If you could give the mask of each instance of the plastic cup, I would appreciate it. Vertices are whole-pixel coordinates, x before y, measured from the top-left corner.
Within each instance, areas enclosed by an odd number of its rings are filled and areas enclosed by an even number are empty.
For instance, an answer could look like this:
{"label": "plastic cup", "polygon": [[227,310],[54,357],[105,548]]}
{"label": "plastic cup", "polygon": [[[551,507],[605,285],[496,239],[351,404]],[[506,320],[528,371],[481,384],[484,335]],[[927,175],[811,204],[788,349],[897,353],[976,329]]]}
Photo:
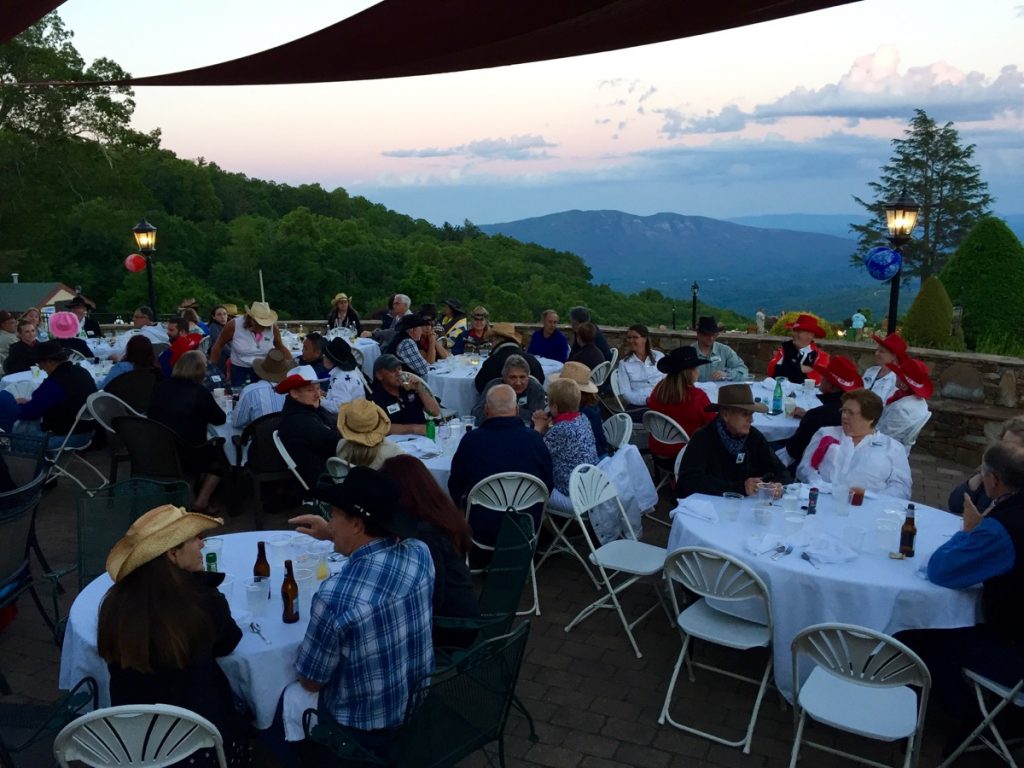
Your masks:
{"label": "plastic cup", "polygon": [[218,572],[223,570],[222,564],[221,553],[223,549],[223,539],[219,537],[206,537],[203,542],[202,553],[204,568],[207,564],[207,555],[211,553],[216,554],[216,563]]}
{"label": "plastic cup", "polygon": [[835,514],[838,516],[849,516],[850,512],[850,491],[849,486],[837,484],[833,484],[832,496]]}
{"label": "plastic cup", "polygon": [[885,553],[897,550],[899,538],[898,537],[900,526],[900,521],[894,517],[885,517],[883,518],[877,518],[875,522],[876,548]]}
{"label": "plastic cup", "polygon": [[761,526],[768,527],[771,525],[773,516],[773,509],[769,506],[756,506],[753,511],[755,523]]}
{"label": "plastic cup", "polygon": [[859,507],[863,504],[865,493],[865,488],[851,485],[850,490],[849,501],[851,506]]}
{"label": "plastic cup", "polygon": [[264,615],[266,611],[269,600],[269,579],[262,577],[255,577],[245,582],[246,605],[247,609],[255,617]]}
{"label": "plastic cup", "polygon": [[787,397],[784,401],[784,413],[786,417],[792,417],[795,409],[797,406],[795,398]]}
{"label": "plastic cup", "polygon": [[39,379],[41,376],[41,369],[38,365],[34,365],[30,367],[31,374],[33,379]]}
{"label": "plastic cup", "polygon": [[300,617],[304,617],[308,622],[312,598],[318,586],[315,577],[315,570],[307,568],[299,568],[294,571],[294,576],[298,586],[298,600]]}
{"label": "plastic cup", "polygon": [[284,561],[291,558],[291,548],[292,536],[289,534],[277,534],[270,537],[267,541],[267,545],[268,559],[272,570],[277,569],[283,572]]}
{"label": "plastic cup", "polygon": [[218,591],[223,595],[230,606],[233,602],[235,589],[235,580],[233,576],[226,574],[224,579],[218,587]]}
{"label": "plastic cup", "polygon": [[787,513],[784,518],[784,531],[786,535],[792,535],[798,533],[803,529],[805,521],[804,516],[796,513]]}
{"label": "plastic cup", "polygon": [[476,418],[472,416],[463,416],[462,419],[462,423],[465,429],[465,432],[468,433],[474,429],[476,421]]}
{"label": "plastic cup", "polygon": [[213,388],[213,394],[214,398],[219,400],[225,396],[225,387]]}
{"label": "plastic cup", "polygon": [[744,496],[741,494],[730,492],[723,493],[722,515],[723,519],[728,522],[733,522],[737,521]]}
{"label": "plastic cup", "polygon": [[782,504],[787,513],[792,512],[797,514],[800,510],[800,491],[799,487],[794,485],[784,487],[784,494],[782,498]]}
{"label": "plastic cup", "polygon": [[858,553],[862,551],[866,534],[866,530],[859,526],[847,526],[843,529],[842,536],[842,542]]}
{"label": "plastic cup", "polygon": [[813,393],[816,387],[816,382],[812,379],[808,378],[803,381],[803,386],[805,393]]}
{"label": "plastic cup", "polygon": [[758,503],[767,505],[771,505],[772,501],[774,498],[776,485],[773,483],[758,483],[757,488],[757,495]]}

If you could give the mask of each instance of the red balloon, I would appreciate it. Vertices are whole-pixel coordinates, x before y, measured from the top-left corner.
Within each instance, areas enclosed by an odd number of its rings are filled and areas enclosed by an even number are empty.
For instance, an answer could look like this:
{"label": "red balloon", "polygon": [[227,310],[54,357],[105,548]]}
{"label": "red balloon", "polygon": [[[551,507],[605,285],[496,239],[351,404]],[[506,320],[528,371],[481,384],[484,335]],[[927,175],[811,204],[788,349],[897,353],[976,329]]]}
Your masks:
{"label": "red balloon", "polygon": [[139,254],[131,254],[125,258],[124,265],[127,270],[131,272],[139,272],[146,268],[146,258]]}

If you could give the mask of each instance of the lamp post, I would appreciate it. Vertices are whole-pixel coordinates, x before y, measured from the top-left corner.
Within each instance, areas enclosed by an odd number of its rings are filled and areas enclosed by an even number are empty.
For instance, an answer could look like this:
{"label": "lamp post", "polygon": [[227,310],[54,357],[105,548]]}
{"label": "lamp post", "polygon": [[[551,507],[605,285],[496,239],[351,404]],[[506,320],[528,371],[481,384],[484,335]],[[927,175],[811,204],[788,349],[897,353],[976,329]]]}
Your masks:
{"label": "lamp post", "polygon": [[692,319],[692,329],[696,331],[697,323],[697,300],[699,289],[698,282],[694,281],[691,287],[692,301],[691,313]]}
{"label": "lamp post", "polygon": [[157,229],[144,218],[131,230],[134,235],[139,253],[143,255],[146,260],[146,267],[148,290],[148,298],[150,307],[156,316],[157,310],[152,268],[152,255],[155,251]]}
{"label": "lamp post", "polygon": [[[915,227],[920,206],[913,199],[909,197],[904,186],[899,199],[885,204],[886,222],[889,235],[889,241],[891,248],[902,256],[902,247],[910,241],[912,232]],[[891,278],[888,322],[887,333],[894,333],[897,325],[898,304],[902,270],[902,265],[900,271]]]}

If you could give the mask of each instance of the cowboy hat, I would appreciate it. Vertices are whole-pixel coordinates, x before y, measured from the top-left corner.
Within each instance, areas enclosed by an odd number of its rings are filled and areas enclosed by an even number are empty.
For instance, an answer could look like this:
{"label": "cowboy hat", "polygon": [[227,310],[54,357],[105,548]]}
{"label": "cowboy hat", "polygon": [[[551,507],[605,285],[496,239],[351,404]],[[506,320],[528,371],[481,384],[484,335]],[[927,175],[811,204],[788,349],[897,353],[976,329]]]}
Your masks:
{"label": "cowboy hat", "polygon": [[683,346],[675,349],[657,361],[657,368],[661,373],[670,374],[708,364],[710,360],[700,358],[695,348],[691,346]]}
{"label": "cowboy hat", "polygon": [[249,316],[262,327],[269,327],[274,325],[278,319],[278,314],[270,308],[269,304],[265,302],[253,302],[250,306],[246,307],[245,314]]}
{"label": "cowboy hat", "polygon": [[718,388],[718,402],[705,407],[705,411],[718,411],[727,407],[742,410],[765,413],[769,411],[765,403],[755,403],[750,386],[746,384],[732,384]]}
{"label": "cowboy hat", "polygon": [[288,376],[281,380],[275,387],[275,391],[279,394],[285,394],[296,388],[309,384],[318,383],[327,379],[318,379],[315,370],[310,365],[301,365],[292,369]]}
{"label": "cowboy hat", "polygon": [[338,413],[337,424],[339,431],[344,439],[370,447],[380,444],[389,433],[391,424],[390,418],[376,403],[360,398],[341,405]]}
{"label": "cowboy hat", "polygon": [[79,330],[79,318],[72,312],[63,311],[54,313],[49,320],[49,331],[52,336],[58,339],[67,339],[77,337]]}
{"label": "cowboy hat", "polygon": [[598,387],[590,380],[591,369],[583,363],[577,362],[566,362],[559,373],[550,375],[546,378],[549,383],[557,380],[563,378],[571,380],[577,383],[580,392],[595,394],[598,392]]}
{"label": "cowboy hat", "polygon": [[825,338],[826,332],[820,325],[815,317],[809,314],[800,314],[794,322],[786,325],[786,329],[797,331],[806,331],[810,332],[817,338]]}
{"label": "cowboy hat", "polygon": [[855,363],[850,358],[840,355],[834,355],[829,358],[827,366],[817,362],[813,365],[813,369],[819,373],[837,387],[846,392],[863,388],[863,381]]}
{"label": "cowboy hat", "polygon": [[341,338],[334,338],[328,342],[324,348],[324,355],[335,365],[342,370],[347,371],[351,371],[358,367],[351,348],[348,342]]}
{"label": "cowboy hat", "polygon": [[92,306],[81,294],[77,294],[67,303],[67,308],[78,307],[85,307],[90,310]]}
{"label": "cowboy hat", "polygon": [[229,317],[236,317],[241,313],[239,313],[237,305],[232,303],[226,303],[221,305],[225,310],[228,313]]}
{"label": "cowboy hat", "polygon": [[897,357],[897,361],[901,362],[907,359],[907,345],[900,335],[894,332],[883,338],[873,333],[871,338],[882,347]]}
{"label": "cowboy hat", "polygon": [[515,331],[515,327],[512,323],[502,322],[490,324],[489,334],[492,338],[495,337],[505,338],[513,341],[520,346],[522,345],[522,337]]}
{"label": "cowboy hat", "polygon": [[433,325],[432,319],[428,318],[419,312],[414,312],[401,318],[396,329],[398,332],[407,331],[413,328]]}
{"label": "cowboy hat", "polygon": [[696,331],[697,333],[706,334],[719,334],[720,328],[716,319],[712,316],[701,316],[698,320]]}
{"label": "cowboy hat", "polygon": [[343,482],[314,490],[307,494],[308,498],[324,501],[341,510],[350,517],[358,517],[371,521],[379,528],[397,537],[407,538],[416,535],[416,525],[400,506],[400,491],[396,482],[383,474],[364,466],[356,466],[351,469]]}
{"label": "cowboy hat", "polygon": [[448,298],[443,301],[443,304],[449,307],[456,313],[461,314],[465,314],[462,306],[458,299],[454,298]]}
{"label": "cowboy hat", "polygon": [[922,361],[912,358],[907,358],[901,363],[891,363],[886,366],[893,371],[900,380],[906,384],[913,394],[924,399],[930,398],[933,393],[934,388],[927,365]]}
{"label": "cowboy hat", "polygon": [[295,361],[288,355],[275,347],[269,351],[265,357],[254,359],[252,367],[259,378],[276,384],[282,381],[295,366]]}
{"label": "cowboy hat", "polygon": [[343,292],[340,292],[335,295],[331,301],[332,305],[336,304],[341,301],[351,301],[347,294]]}
{"label": "cowboy hat", "polygon": [[37,362],[50,361],[62,361],[67,360],[68,356],[67,349],[62,346],[58,340],[49,340],[38,344],[33,349],[34,360]]}
{"label": "cowboy hat", "polygon": [[181,301],[178,306],[178,310],[191,309],[198,310],[199,306],[198,301],[194,298],[186,298]]}
{"label": "cowboy hat", "polygon": [[115,582],[119,582],[133,571],[170,550],[190,540],[204,531],[223,525],[223,519],[187,511],[182,507],[171,505],[162,505],[146,512],[131,525],[125,534],[112,548],[106,561],[106,571]]}

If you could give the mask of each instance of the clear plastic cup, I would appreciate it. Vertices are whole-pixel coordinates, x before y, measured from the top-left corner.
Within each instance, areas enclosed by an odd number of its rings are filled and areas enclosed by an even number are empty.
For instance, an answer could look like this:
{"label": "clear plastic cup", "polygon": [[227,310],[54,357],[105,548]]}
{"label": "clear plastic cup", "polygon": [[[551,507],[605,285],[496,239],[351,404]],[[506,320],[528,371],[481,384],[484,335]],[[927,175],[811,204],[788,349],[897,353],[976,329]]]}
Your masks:
{"label": "clear plastic cup", "polygon": [[224,579],[218,587],[218,589],[225,598],[230,607],[233,603],[235,591],[235,578],[227,573]]}
{"label": "clear plastic cup", "polygon": [[269,537],[267,541],[267,549],[268,559],[272,570],[283,572],[284,560],[291,559],[292,553],[292,534],[276,534]]}
{"label": "clear plastic cup", "polygon": [[270,579],[263,577],[253,577],[245,582],[246,605],[247,609],[255,617],[261,616],[265,614],[269,600]]}
{"label": "clear plastic cup", "polygon": [[887,516],[876,519],[875,526],[876,548],[884,553],[895,551],[898,549],[899,539],[899,531],[901,524],[898,518],[894,516]]}
{"label": "clear plastic cup", "polygon": [[470,416],[463,416],[461,420],[464,427],[466,433],[468,433],[474,429],[476,422],[476,417]]}
{"label": "clear plastic cup", "polygon": [[737,521],[744,497],[741,493],[727,492],[723,494],[722,517],[726,522],[733,522]]}
{"label": "clear plastic cup", "polygon": [[858,553],[863,550],[864,542],[867,533],[865,529],[859,526],[847,526],[843,528],[842,537],[842,542]]}
{"label": "clear plastic cup", "polygon": [[776,486],[774,483],[758,483],[757,488],[757,498],[759,504],[770,505],[774,498]]}
{"label": "clear plastic cup", "polygon": [[836,516],[849,516],[850,512],[850,490],[849,486],[840,484],[833,484],[832,493],[833,506]]}
{"label": "clear plastic cup", "polygon": [[213,553],[216,557],[216,570],[223,571],[223,565],[221,555],[223,548],[223,539],[219,537],[208,537],[204,539],[202,550],[202,554],[204,566],[209,570],[208,565],[207,555]]}
{"label": "clear plastic cup", "polygon": [[773,510],[771,506],[760,505],[754,508],[753,513],[755,523],[761,526],[770,527],[773,519]]}
{"label": "clear plastic cup", "polygon": [[315,570],[307,568],[299,568],[294,571],[294,575],[298,588],[298,600],[300,617],[308,622],[312,598],[318,587],[318,583],[315,578]]}
{"label": "clear plastic cup", "polygon": [[798,533],[803,529],[805,522],[805,517],[802,515],[797,513],[787,512],[784,518],[784,531],[786,535],[792,535]]}
{"label": "clear plastic cup", "polygon": [[800,510],[800,485],[789,485],[784,488],[784,493],[782,499],[782,504],[787,513],[798,513]]}

